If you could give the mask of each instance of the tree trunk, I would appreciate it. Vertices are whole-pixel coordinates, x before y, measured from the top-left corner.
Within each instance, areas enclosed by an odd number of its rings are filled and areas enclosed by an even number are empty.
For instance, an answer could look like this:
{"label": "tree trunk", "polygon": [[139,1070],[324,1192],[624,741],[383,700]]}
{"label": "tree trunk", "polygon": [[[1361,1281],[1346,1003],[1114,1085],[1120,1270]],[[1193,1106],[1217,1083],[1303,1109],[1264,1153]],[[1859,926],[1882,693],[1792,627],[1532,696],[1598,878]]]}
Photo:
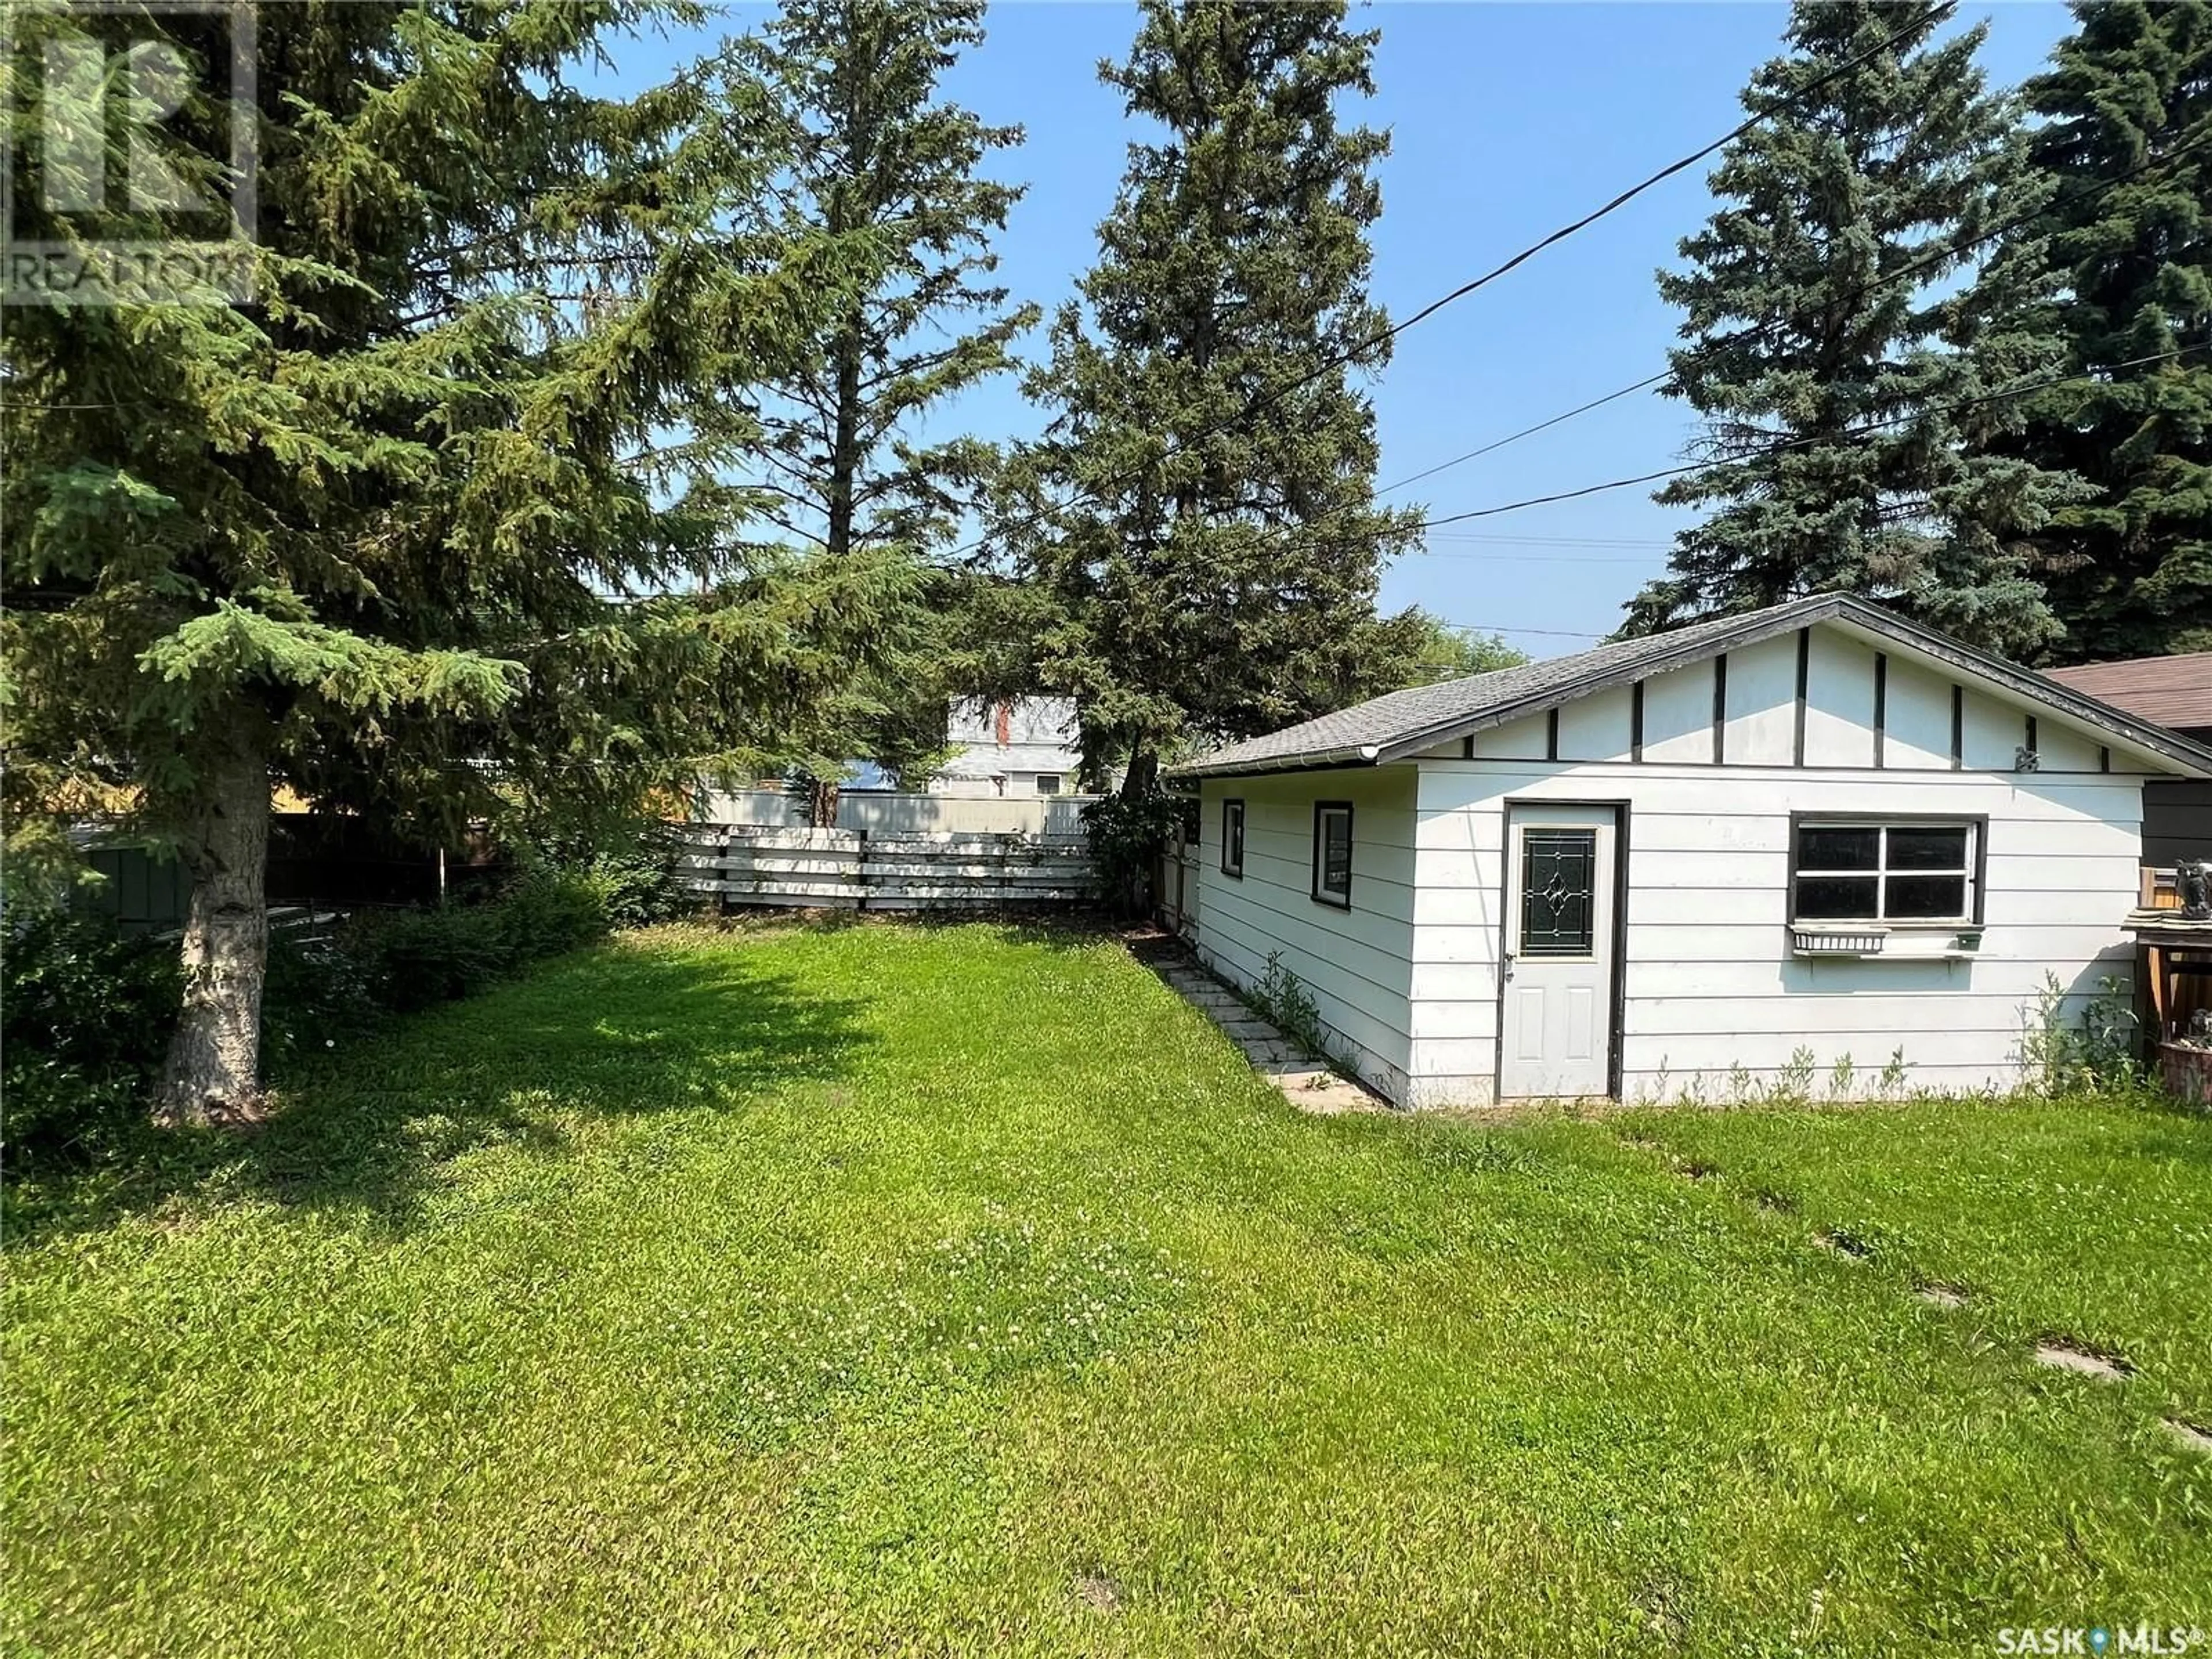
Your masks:
{"label": "tree trunk", "polygon": [[270,791],[266,761],[258,743],[240,734],[214,756],[202,775],[202,787],[184,814],[180,852],[193,882],[181,947],[185,979],[181,1012],[155,1097],[155,1121],[169,1127],[253,1121],[258,1115],[258,1056],[268,937],[264,890]]}
{"label": "tree trunk", "polygon": [[862,319],[856,310],[840,336],[835,349],[836,380],[827,507],[826,550],[833,559],[842,559],[852,550],[856,514],[855,496],[860,458],[859,439],[862,344],[860,337]]}
{"label": "tree trunk", "polygon": [[1157,752],[1148,748],[1142,748],[1133,753],[1120,791],[1123,798],[1133,799],[1153,793],[1157,786],[1158,759]]}

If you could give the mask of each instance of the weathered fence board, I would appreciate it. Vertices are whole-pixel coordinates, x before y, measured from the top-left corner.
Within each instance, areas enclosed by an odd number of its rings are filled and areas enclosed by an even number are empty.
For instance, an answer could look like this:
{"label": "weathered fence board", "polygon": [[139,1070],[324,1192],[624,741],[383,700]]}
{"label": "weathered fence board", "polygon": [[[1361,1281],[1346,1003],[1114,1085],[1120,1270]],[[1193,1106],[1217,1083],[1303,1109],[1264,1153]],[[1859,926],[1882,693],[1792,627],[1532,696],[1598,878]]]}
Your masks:
{"label": "weathered fence board", "polygon": [[1187,941],[1195,943],[1198,935],[1199,848],[1197,838],[1179,827],[1173,830],[1155,864],[1154,889],[1157,918],[1162,925]]}
{"label": "weathered fence board", "polygon": [[[944,795],[908,792],[848,789],[840,793],[836,828],[876,836],[1026,834],[1033,837],[1079,836],[1082,832],[1081,811],[1097,797],[1073,794],[1048,796]],[[703,791],[701,816],[714,823],[803,830],[808,826],[802,801],[781,790],[749,790],[732,793]]]}
{"label": "weathered fence board", "polygon": [[854,830],[816,830],[729,824],[692,826],[690,849],[680,860],[682,873],[696,891],[718,896],[723,904],[878,909],[965,909],[1082,903],[1092,898],[1091,865],[1081,836],[982,835],[970,832],[873,836]]}

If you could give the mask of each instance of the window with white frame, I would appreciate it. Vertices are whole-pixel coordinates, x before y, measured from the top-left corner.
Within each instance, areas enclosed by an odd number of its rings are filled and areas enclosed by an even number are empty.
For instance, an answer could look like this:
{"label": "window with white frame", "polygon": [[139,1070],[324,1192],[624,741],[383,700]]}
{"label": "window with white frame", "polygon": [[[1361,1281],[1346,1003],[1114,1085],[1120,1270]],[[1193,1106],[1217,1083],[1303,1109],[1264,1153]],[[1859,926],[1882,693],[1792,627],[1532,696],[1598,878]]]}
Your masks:
{"label": "window with white frame", "polygon": [[1978,859],[1983,825],[1975,820],[1849,818],[1797,820],[1793,836],[1791,915],[1792,922],[1963,923],[1978,919]]}
{"label": "window with white frame", "polygon": [[1241,878],[1243,873],[1245,823],[1245,803],[1243,799],[1232,799],[1223,801],[1220,868],[1224,874]]}
{"label": "window with white frame", "polygon": [[1317,902],[1344,908],[1351,908],[1352,808],[1349,803],[1322,802],[1316,805],[1311,896]]}

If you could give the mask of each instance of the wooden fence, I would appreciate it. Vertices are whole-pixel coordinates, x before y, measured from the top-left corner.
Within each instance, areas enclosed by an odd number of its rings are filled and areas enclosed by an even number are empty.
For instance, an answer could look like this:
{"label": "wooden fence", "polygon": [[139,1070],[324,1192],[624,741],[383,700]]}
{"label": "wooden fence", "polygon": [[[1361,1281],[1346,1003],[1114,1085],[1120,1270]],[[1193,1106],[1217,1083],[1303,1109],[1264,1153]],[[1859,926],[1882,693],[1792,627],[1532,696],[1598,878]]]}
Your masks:
{"label": "wooden fence", "polygon": [[[963,836],[1023,834],[1032,839],[1082,836],[1081,810],[1098,798],[1088,795],[966,796],[848,788],[840,793],[835,828],[875,836],[953,833]],[[717,824],[793,830],[810,827],[803,801],[781,790],[750,790],[732,793],[708,792],[702,798],[698,816]]]}
{"label": "wooden fence", "polygon": [[1188,942],[1195,942],[1198,935],[1199,837],[1177,826],[1170,834],[1156,862],[1154,881],[1156,918],[1165,928]]}
{"label": "wooden fence", "polygon": [[1012,908],[1081,903],[1095,898],[1089,854],[1082,836],[960,834],[893,835],[724,824],[692,826],[679,867],[696,890],[717,896],[722,905],[888,910]]}

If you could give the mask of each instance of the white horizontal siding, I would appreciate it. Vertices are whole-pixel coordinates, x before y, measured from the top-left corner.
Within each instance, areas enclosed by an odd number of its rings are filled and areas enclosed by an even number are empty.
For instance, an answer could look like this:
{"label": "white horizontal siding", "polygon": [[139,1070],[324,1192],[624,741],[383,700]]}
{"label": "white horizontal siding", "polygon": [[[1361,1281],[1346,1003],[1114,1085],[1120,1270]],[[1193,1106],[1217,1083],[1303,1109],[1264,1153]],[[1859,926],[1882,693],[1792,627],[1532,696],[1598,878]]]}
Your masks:
{"label": "white horizontal siding", "polygon": [[[1256,985],[1273,953],[1312,996],[1333,1048],[1393,1098],[1402,1096],[1410,1059],[1409,985],[1415,872],[1413,768],[1401,768],[1206,781],[1201,793],[1200,848],[1194,904],[1200,953],[1216,971],[1239,985]],[[1347,911],[1311,897],[1315,804],[1348,799],[1353,807],[1352,907]],[[1241,880],[1221,871],[1222,801],[1234,798],[1245,803],[1245,854]]]}
{"label": "white horizontal siding", "polygon": [[[1846,1054],[1866,1081],[1902,1045],[1915,1086],[2005,1085],[2016,1079],[2022,1020],[2051,970],[2078,1004],[2106,975],[2127,976],[2131,949],[2118,926],[2136,894],[2141,781],[2122,775],[2014,774],[1953,770],[1877,771],[1814,768],[1478,761],[1423,761],[1413,831],[1419,850],[1412,954],[1413,1097],[1426,1104],[1486,1099],[1493,1069],[1507,799],[1626,800],[1630,805],[1627,924],[1624,977],[1623,1087],[1632,1097],[1664,1072],[1677,1085],[1741,1066],[1770,1083],[1807,1047],[1824,1075]],[[1800,958],[1790,953],[1787,927],[1791,815],[1956,814],[1988,820],[1982,945],[1970,958],[1946,961],[1947,931],[1898,935],[1891,955],[1866,961]]]}
{"label": "white horizontal siding", "polygon": [[[1704,659],[1474,734],[1472,760],[1453,738],[1402,769],[1206,784],[1208,839],[1217,838],[1218,798],[1243,792],[1291,803],[1289,817],[1250,819],[1247,870],[1278,896],[1237,897],[1208,859],[1203,885],[1222,899],[1224,969],[1254,975],[1273,949],[1328,997],[1372,1061],[1409,1070],[1408,1098],[1468,1102],[1487,1098],[1494,1067],[1506,799],[1628,802],[1631,808],[1623,1079],[1632,1092],[1667,1066],[1677,1079],[1741,1067],[1771,1079],[1808,1036],[1839,1052],[1887,1038],[1878,1062],[1904,1042],[1918,1084],[2009,1081],[2020,1012],[2051,969],[2077,995],[2125,969],[2130,950],[2118,926],[2136,892],[2142,775],[2126,769],[2153,763],[2124,745],[2107,772],[2105,735],[2027,699],[1977,684],[1960,690],[1948,669],[1824,623],[1802,635],[1788,635],[1729,653],[1722,707],[1722,764],[1714,765],[1716,663]],[[1791,814],[1956,815],[1988,820],[1982,944],[1972,958],[1946,962],[1955,940],[1945,933],[1898,933],[1881,958],[1864,963],[1796,958],[1787,943]],[[1372,919],[1337,927],[1307,898],[1313,799],[1360,795],[1363,787],[1381,790],[1388,825],[1364,809],[1358,820],[1355,903]],[[2014,772],[2033,713],[2039,770]],[[1397,771],[1418,771],[1418,791],[1378,781]],[[1641,761],[1631,758],[1640,704]]]}

